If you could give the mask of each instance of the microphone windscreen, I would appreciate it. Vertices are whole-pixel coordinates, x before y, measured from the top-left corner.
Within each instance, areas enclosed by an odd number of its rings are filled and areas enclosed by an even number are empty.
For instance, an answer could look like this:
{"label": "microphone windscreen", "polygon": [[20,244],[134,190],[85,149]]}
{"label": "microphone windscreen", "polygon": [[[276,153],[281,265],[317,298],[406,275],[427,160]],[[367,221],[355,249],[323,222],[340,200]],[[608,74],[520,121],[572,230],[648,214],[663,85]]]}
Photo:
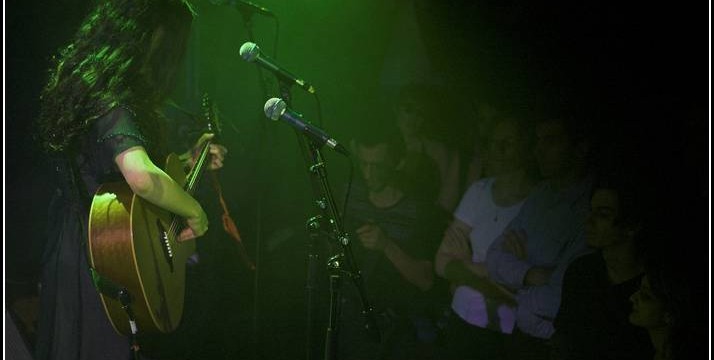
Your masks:
{"label": "microphone windscreen", "polygon": [[282,99],[278,98],[271,98],[265,103],[264,108],[265,116],[274,121],[277,121],[287,108],[287,104]]}
{"label": "microphone windscreen", "polygon": [[249,62],[253,62],[259,56],[260,50],[256,43],[249,42],[245,42],[240,48],[239,53],[241,57],[245,60]]}

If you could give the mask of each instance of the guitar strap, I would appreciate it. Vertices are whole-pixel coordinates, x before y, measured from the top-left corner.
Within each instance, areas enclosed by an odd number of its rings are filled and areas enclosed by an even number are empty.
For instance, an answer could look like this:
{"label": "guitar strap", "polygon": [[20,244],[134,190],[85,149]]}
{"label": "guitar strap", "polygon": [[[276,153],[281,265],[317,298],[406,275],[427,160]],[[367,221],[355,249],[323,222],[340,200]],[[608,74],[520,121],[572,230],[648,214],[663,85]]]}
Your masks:
{"label": "guitar strap", "polygon": [[215,171],[211,171],[212,186],[217,193],[222,209],[223,209],[222,220],[224,231],[232,237],[237,242],[239,253],[241,260],[246,267],[252,271],[256,269],[254,262],[250,259],[244,246],[240,234],[236,225],[229,212],[227,204],[223,196],[222,188]]}

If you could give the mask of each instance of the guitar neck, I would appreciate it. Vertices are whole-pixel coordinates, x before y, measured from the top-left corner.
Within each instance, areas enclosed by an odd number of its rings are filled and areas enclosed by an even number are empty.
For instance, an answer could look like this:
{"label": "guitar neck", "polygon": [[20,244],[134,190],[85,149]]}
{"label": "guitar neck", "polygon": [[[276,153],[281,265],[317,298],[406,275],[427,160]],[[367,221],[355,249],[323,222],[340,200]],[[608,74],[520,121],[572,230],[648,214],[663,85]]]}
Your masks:
{"label": "guitar neck", "polygon": [[193,167],[189,173],[187,177],[187,181],[185,185],[185,189],[189,194],[193,194],[197,186],[199,180],[205,169],[209,163],[210,153],[210,149],[211,141],[209,140],[204,143],[200,153]]}
{"label": "guitar neck", "polygon": [[[209,140],[203,143],[203,145],[199,155],[197,158],[193,167],[189,173],[184,188],[188,193],[193,195],[196,189],[199,180],[206,168],[210,163],[210,146],[213,141]],[[202,107],[204,111],[204,116],[207,123],[207,131],[216,135],[220,134],[221,128],[212,102],[206,93],[202,100]]]}

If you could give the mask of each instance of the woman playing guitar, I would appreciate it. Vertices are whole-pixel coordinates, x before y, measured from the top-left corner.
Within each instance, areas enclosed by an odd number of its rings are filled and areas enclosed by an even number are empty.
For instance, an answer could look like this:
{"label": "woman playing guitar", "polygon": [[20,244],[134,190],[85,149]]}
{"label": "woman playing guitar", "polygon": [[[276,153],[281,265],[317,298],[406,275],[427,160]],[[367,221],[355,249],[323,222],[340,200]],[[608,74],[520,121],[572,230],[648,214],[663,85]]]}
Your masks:
{"label": "woman playing guitar", "polygon": [[[206,215],[200,204],[154,163],[165,155],[165,140],[162,134],[163,122],[159,112],[171,89],[186,49],[193,13],[186,0],[101,0],[84,21],[71,42],[56,58],[41,99],[42,106],[38,122],[38,137],[50,156],[57,183],[57,191],[49,206],[48,241],[43,260],[41,303],[36,359],[128,359],[132,355],[127,340],[112,329],[92,281],[87,256],[87,224],[91,197],[101,183],[124,180],[135,194],[148,202],[185,219],[186,228],[180,231],[177,240],[183,241],[204,235],[208,226]],[[210,144],[210,170],[222,167],[226,149],[220,145]]]}

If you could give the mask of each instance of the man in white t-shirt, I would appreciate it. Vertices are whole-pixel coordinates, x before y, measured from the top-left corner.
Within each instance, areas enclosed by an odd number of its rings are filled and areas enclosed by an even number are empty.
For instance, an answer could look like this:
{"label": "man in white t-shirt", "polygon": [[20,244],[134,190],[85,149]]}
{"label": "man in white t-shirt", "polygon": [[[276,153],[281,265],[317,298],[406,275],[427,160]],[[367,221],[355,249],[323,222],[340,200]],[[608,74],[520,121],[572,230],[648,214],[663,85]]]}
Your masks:
{"label": "man in white t-shirt", "polygon": [[489,280],[485,263],[487,250],[491,244],[518,213],[533,184],[533,180],[527,168],[528,161],[528,136],[524,124],[515,120],[508,119],[499,121],[491,135],[488,157],[488,173],[493,176],[473,183],[464,195],[444,236],[435,261],[437,273],[449,280],[454,291],[451,307],[455,315],[451,318],[446,331],[445,358],[456,359],[480,358],[497,359],[501,357],[505,335],[512,333],[515,322],[514,300],[507,290]]}

